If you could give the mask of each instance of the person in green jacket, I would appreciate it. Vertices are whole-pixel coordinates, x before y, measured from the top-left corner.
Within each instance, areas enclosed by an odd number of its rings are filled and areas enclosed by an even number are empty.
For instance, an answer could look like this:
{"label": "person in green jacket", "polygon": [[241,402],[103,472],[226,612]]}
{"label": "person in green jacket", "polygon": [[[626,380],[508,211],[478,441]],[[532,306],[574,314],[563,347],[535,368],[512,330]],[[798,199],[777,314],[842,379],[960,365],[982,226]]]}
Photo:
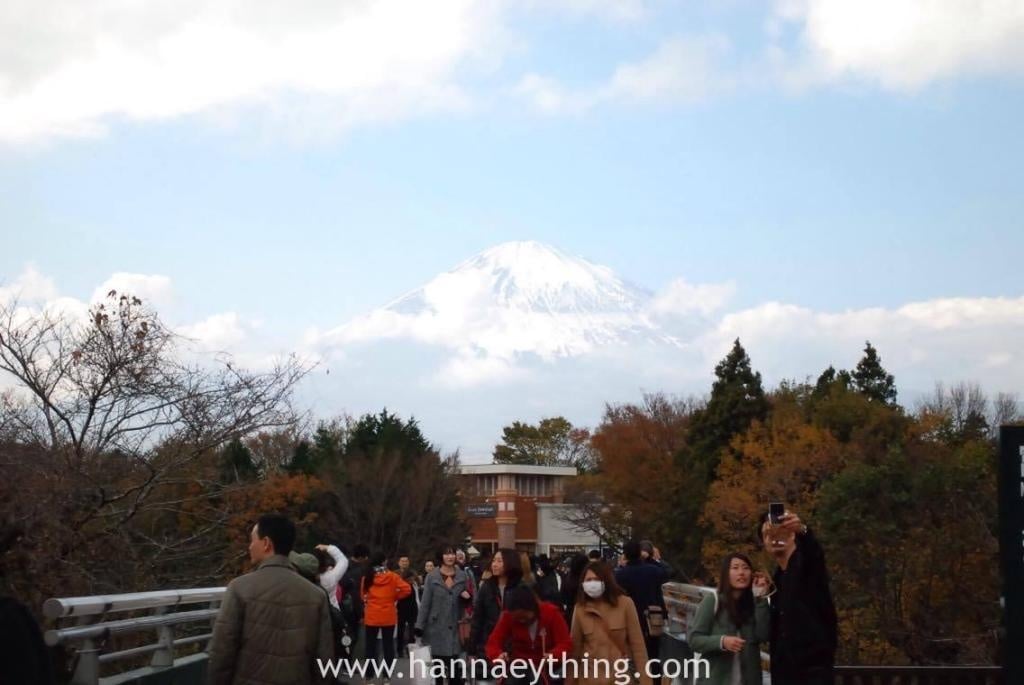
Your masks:
{"label": "person in green jacket", "polygon": [[709,677],[704,678],[699,668],[696,682],[711,685],[760,685],[762,681],[760,651],[760,644],[768,641],[770,636],[770,613],[767,599],[769,580],[764,573],[755,574],[749,558],[739,553],[732,553],[723,560],[716,593],[705,595],[697,610],[687,636],[690,646],[710,663]]}

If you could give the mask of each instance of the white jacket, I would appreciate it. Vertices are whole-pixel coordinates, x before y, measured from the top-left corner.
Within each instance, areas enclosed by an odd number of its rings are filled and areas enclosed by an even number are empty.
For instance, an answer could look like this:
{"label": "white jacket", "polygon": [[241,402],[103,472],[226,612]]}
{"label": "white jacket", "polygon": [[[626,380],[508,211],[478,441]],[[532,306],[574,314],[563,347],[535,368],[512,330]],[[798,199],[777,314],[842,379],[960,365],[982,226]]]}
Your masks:
{"label": "white jacket", "polygon": [[320,584],[327,592],[331,604],[335,609],[340,609],[337,598],[336,588],[349,567],[349,561],[341,551],[335,546],[329,545],[327,549],[328,553],[334,560],[334,566],[320,575]]}

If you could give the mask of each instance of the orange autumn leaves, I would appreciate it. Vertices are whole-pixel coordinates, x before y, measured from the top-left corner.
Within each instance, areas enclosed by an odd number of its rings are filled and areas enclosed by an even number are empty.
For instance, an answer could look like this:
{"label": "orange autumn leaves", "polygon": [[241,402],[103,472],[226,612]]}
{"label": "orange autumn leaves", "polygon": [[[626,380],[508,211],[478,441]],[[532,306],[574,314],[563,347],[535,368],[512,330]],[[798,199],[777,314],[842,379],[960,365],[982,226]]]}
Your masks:
{"label": "orange autumn leaves", "polygon": [[819,489],[825,480],[840,468],[843,458],[843,448],[830,431],[805,422],[799,407],[792,405],[776,406],[769,421],[754,423],[749,430],[732,441],[730,451],[722,458],[717,471],[717,479],[711,484],[701,522],[709,531],[703,550],[704,565],[710,569],[717,568],[718,561],[732,550],[757,551],[756,522],[770,502],[784,502],[787,507],[806,517],[815,511]]}

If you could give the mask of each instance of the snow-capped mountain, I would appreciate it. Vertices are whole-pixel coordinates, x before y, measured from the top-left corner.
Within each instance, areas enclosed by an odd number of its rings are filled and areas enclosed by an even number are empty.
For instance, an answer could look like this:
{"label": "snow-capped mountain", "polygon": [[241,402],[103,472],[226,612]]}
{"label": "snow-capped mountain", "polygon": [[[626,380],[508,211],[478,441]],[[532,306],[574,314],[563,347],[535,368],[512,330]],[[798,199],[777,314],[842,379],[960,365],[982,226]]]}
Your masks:
{"label": "snow-capped mountain", "polygon": [[479,278],[489,281],[493,304],[512,309],[551,313],[642,313],[652,296],[650,292],[622,281],[609,268],[591,263],[580,257],[570,257],[554,247],[533,241],[503,243],[474,256],[426,285],[387,305],[386,309],[406,314],[417,314],[432,306],[426,296],[428,291],[437,285],[439,279],[449,278],[475,280]]}
{"label": "snow-capped mountain", "polygon": [[532,353],[544,359],[577,356],[605,346],[646,342],[674,344],[673,339],[659,330],[648,315],[654,295],[619,279],[611,269],[566,254],[550,246],[531,241],[504,243],[482,252],[387,305],[329,332],[325,337],[329,343],[344,344],[371,340],[406,337],[455,349],[465,357],[488,357],[506,360]]}

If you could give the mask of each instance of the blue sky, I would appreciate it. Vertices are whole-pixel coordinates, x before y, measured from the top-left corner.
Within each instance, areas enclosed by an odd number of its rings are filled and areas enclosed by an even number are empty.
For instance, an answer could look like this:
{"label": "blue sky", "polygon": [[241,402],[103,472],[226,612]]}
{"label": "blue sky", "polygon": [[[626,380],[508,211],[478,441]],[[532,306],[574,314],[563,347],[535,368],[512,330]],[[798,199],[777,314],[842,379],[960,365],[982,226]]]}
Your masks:
{"label": "blue sky", "polygon": [[[182,326],[226,311],[258,324],[259,345],[288,350],[309,327],[328,329],[384,304],[481,250],[508,240],[535,239],[612,268],[623,278],[656,292],[680,277],[691,283],[735,282],[732,311],[780,301],[825,314],[949,298],[1021,298],[1020,254],[1024,254],[1024,135],[1024,19],[1013,3],[993,3],[984,14],[971,3],[844,3],[827,0],[770,3],[566,2],[438,2],[437,11],[411,17],[409,4],[382,2],[335,11],[330,3],[257,3],[251,17],[189,3],[158,3],[128,12],[107,1],[0,10],[0,44],[0,143],[0,284],[17,284],[29,264],[62,295],[85,300],[115,272],[167,276],[167,316]],[[342,38],[325,39],[316,32],[336,25]]]}

